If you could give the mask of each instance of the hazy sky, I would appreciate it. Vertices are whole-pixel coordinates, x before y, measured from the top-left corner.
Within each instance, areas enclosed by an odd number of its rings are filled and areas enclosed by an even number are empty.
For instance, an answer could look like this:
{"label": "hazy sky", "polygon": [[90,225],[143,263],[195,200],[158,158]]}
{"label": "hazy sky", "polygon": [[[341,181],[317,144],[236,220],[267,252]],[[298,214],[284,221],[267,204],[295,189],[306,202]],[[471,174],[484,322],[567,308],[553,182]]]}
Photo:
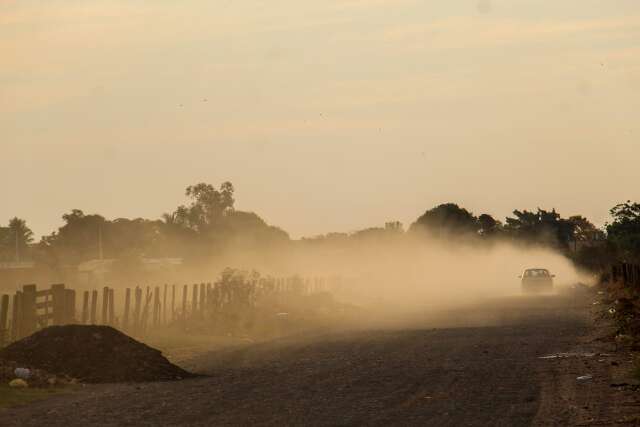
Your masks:
{"label": "hazy sky", "polygon": [[582,213],[601,225],[616,202],[640,198],[640,2],[636,0],[332,0],[313,1],[287,0],[87,0],[69,1],[2,0],[0,10],[0,224],[17,215],[26,219],[39,236],[60,226],[62,214],[75,207],[110,217],[158,217],[183,202],[184,188],[191,183],[233,181],[237,190],[237,208],[251,210],[297,237],[332,231],[349,231],[398,219],[406,224],[437,203],[456,201],[478,214],[487,212],[502,218],[515,208],[555,207],[564,215]]}

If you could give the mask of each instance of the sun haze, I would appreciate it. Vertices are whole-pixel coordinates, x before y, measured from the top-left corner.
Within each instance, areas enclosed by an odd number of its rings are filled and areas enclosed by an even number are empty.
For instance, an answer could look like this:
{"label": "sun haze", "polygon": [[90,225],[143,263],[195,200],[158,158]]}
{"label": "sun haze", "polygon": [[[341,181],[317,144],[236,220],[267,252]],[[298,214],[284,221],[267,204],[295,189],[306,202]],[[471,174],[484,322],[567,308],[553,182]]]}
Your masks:
{"label": "sun haze", "polygon": [[502,1],[327,0],[322,2],[278,1],[46,1],[4,1],[0,6],[0,180],[5,201],[0,210],[0,218],[25,217],[37,235],[47,234],[62,224],[60,216],[74,207],[105,215],[156,218],[180,202],[183,189],[192,182],[234,182],[239,207],[257,211],[267,221],[287,229],[293,237],[378,225],[393,219],[408,223],[430,206],[453,200],[472,210],[504,217],[513,209],[555,208],[567,215],[582,213],[599,225],[607,221],[607,208],[622,200],[639,198],[640,126],[640,6],[636,0]]}

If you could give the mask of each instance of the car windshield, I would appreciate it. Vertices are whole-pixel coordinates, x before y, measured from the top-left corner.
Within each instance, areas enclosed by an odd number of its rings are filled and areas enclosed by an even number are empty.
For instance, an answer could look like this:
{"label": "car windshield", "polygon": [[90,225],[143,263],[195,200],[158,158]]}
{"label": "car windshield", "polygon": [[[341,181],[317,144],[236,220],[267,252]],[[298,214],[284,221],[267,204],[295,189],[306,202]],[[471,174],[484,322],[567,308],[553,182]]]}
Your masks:
{"label": "car windshield", "polygon": [[549,271],[545,269],[530,269],[525,271],[524,277],[549,277]]}

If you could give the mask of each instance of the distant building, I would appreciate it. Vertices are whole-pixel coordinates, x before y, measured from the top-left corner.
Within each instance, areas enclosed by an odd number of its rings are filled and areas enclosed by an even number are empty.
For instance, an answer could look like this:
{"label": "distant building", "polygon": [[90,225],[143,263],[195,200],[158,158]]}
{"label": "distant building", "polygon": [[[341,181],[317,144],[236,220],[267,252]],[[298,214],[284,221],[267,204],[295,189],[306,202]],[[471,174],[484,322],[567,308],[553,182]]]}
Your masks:
{"label": "distant building", "polygon": [[0,270],[5,270],[26,269],[31,269],[35,268],[35,262],[30,261],[18,262],[13,261],[11,262],[0,262]]}
{"label": "distant building", "polygon": [[48,266],[38,265],[34,262],[30,261],[23,261],[21,262],[0,262],[0,293],[13,292],[25,284],[37,283],[38,284],[50,282],[60,279],[59,275],[52,271]]}
{"label": "distant building", "polygon": [[[110,281],[115,266],[118,260],[114,259],[94,259],[79,264],[77,268],[79,283],[86,286],[100,286],[105,284]],[[140,260],[141,270],[139,273],[149,275],[155,273],[159,273],[173,271],[182,266],[183,262],[182,258],[143,258]]]}
{"label": "distant building", "polygon": [[183,258],[143,258],[142,261],[146,271],[154,271],[163,270],[167,268],[180,267],[183,263]]}
{"label": "distant building", "polygon": [[78,279],[79,283],[89,286],[92,285],[100,285],[105,283],[105,278],[112,270],[113,264],[116,263],[114,259],[97,259],[93,260],[87,261],[78,265],[77,269],[78,273]]}

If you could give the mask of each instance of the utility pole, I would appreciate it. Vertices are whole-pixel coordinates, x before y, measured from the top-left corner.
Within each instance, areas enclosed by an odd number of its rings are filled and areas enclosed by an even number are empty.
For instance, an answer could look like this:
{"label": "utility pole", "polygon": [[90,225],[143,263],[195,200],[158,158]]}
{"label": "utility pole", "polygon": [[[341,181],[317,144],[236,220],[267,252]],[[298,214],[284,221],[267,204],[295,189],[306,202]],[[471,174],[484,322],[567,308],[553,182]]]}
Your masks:
{"label": "utility pole", "polygon": [[15,253],[16,263],[19,263],[20,261],[19,248],[19,241],[18,230],[16,227],[15,232]]}
{"label": "utility pole", "polygon": [[99,259],[102,260],[103,260],[103,255],[102,236],[102,229],[100,224],[98,227],[98,237],[99,255]]}

